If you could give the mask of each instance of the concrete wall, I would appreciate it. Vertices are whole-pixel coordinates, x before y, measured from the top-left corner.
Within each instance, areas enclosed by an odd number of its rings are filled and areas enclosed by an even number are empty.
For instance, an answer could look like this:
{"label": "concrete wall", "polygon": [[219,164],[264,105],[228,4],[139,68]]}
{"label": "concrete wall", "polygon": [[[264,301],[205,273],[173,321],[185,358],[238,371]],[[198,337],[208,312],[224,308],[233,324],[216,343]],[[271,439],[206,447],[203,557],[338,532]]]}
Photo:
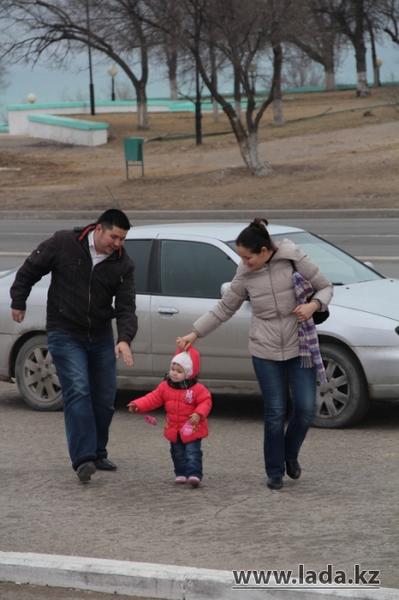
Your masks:
{"label": "concrete wall", "polygon": [[33,122],[29,122],[28,136],[36,138],[48,139],[68,144],[91,146],[96,146],[106,144],[108,139],[108,129],[84,130],[50,124]]}
{"label": "concrete wall", "polygon": [[[90,105],[86,102],[69,102],[71,103],[49,104],[33,104],[11,105],[7,106],[9,134],[14,135],[30,135],[30,130],[28,117],[33,114],[56,115],[90,114]],[[137,112],[137,106],[135,102],[129,101],[117,101],[113,102],[97,102],[95,108],[96,114]],[[151,101],[147,109],[151,112],[165,112],[170,110],[167,103],[162,101]]]}

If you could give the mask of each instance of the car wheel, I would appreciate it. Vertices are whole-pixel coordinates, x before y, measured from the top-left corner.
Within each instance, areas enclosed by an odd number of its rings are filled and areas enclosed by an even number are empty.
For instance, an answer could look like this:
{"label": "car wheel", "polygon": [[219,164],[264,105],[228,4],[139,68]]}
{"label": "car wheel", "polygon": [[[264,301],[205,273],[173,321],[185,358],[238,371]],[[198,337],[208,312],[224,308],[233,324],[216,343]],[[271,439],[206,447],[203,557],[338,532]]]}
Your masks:
{"label": "car wheel", "polygon": [[19,390],[27,404],[34,409],[44,411],[53,411],[61,409],[63,404],[60,385],[56,371],[47,347],[47,337],[44,335],[36,335],[26,341],[21,347],[18,353],[15,366],[15,374],[16,380]]}
{"label": "car wheel", "polygon": [[318,427],[333,428],[346,427],[358,423],[366,414],[369,408],[369,397],[366,382],[362,371],[355,358],[344,348],[336,344],[322,343],[320,348],[327,378],[327,384],[317,385],[316,416],[313,424]]}

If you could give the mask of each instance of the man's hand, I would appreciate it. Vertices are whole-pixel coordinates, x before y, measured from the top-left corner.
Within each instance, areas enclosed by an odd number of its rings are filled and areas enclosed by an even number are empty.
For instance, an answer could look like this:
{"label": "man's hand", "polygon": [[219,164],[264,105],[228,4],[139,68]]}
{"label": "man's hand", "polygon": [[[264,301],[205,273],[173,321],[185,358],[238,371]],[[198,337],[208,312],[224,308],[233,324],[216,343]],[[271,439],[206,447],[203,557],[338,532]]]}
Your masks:
{"label": "man's hand", "polygon": [[124,362],[124,364],[128,367],[132,367],[134,362],[133,359],[133,355],[131,351],[130,347],[128,343],[124,341],[120,341],[115,347],[115,355],[117,359],[122,358]]}
{"label": "man's hand", "polygon": [[23,320],[25,316],[26,311],[24,310],[12,309],[12,319],[18,323],[21,323]]}

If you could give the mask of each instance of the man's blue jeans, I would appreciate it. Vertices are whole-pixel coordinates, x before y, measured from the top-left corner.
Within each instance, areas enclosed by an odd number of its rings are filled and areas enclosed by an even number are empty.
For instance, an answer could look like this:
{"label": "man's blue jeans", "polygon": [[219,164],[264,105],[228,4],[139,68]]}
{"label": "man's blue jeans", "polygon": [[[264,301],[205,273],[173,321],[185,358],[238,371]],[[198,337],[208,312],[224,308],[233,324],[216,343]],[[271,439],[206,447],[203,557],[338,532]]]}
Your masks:
{"label": "man's blue jeans", "polygon": [[192,442],[183,443],[179,437],[175,443],[171,441],[170,450],[174,466],[175,475],[188,477],[195,476],[201,479],[203,474],[202,469],[202,461],[201,438]]}
{"label": "man's blue jeans", "polygon": [[107,452],[106,448],[109,434],[109,427],[113,416],[116,396],[116,362],[113,335],[107,335],[93,339],[85,338],[77,338],[63,332],[51,331],[48,335],[48,345],[60,382],[63,396],[65,427],[68,446],[73,468],[76,470],[81,463],[107,457]]}
{"label": "man's blue jeans", "polygon": [[[267,477],[282,477],[285,472],[285,461],[297,459],[302,444],[309,428],[314,419],[316,394],[316,368],[305,368],[300,366],[301,357],[297,357],[284,361],[274,361],[253,357],[253,363],[264,401],[264,454]],[[285,422],[289,389],[292,403],[287,426],[285,431]]]}

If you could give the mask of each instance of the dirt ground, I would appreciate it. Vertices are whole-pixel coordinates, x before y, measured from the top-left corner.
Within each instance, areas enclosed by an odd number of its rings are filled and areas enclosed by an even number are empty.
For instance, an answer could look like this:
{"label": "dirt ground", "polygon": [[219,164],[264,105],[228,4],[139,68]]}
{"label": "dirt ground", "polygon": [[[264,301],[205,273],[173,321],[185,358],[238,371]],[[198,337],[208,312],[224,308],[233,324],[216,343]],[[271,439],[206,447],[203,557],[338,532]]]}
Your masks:
{"label": "dirt ground", "polygon": [[[353,91],[327,93],[287,95],[284,100],[286,125],[278,127],[272,124],[272,111],[268,110],[261,124],[259,152],[261,159],[271,163],[273,170],[267,177],[253,177],[245,168],[234,137],[223,113],[216,124],[211,115],[203,115],[204,143],[199,147],[191,136],[194,132],[194,117],[192,113],[150,114],[150,130],[138,131],[134,114],[104,114],[89,118],[109,122],[109,144],[93,148],[73,146],[20,136],[0,135],[0,207],[4,209],[40,208],[44,209],[105,208],[112,204],[125,209],[254,208],[330,208],[399,207],[399,88],[382,88],[364,99],[356,98]],[[144,136],[145,176],[141,177],[139,168],[131,168],[131,179],[126,180],[122,139],[128,136]],[[177,135],[186,136],[176,140]]]}

